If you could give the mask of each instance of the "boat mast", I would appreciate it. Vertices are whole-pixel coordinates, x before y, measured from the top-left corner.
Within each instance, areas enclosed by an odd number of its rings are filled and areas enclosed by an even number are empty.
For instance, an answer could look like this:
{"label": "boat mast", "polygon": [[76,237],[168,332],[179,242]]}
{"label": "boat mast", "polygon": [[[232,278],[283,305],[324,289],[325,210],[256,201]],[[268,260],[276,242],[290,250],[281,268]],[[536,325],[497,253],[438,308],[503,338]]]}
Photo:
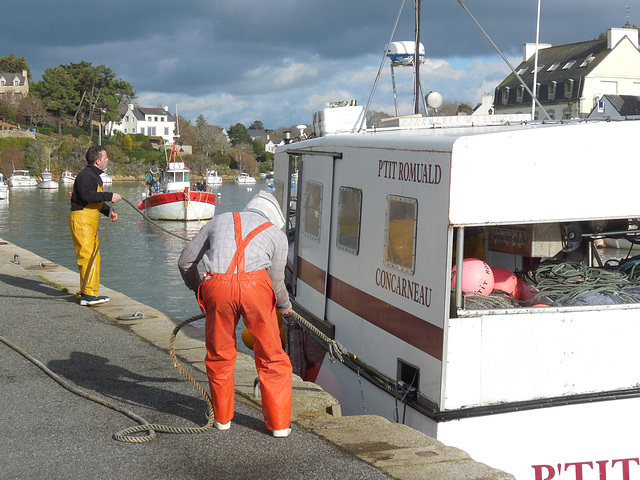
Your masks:
{"label": "boat mast", "polygon": [[420,51],[420,15],[422,0],[414,0],[415,6],[415,39],[414,64],[414,114],[419,114],[419,108],[421,92],[420,85],[420,57],[419,59]]}

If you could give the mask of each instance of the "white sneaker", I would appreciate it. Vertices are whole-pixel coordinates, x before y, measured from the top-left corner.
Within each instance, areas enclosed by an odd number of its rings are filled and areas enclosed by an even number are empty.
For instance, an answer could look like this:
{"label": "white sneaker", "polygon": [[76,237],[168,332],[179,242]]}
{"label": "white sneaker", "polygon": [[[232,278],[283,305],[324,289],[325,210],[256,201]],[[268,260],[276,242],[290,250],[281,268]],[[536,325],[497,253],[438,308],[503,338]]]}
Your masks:
{"label": "white sneaker", "polygon": [[214,426],[219,430],[226,430],[230,429],[231,422],[228,422],[224,424],[217,422],[219,421],[214,420]]}
{"label": "white sneaker", "polygon": [[288,437],[291,431],[291,428],[285,428],[287,429],[277,430],[273,430],[272,433],[273,437],[278,438],[283,438]]}

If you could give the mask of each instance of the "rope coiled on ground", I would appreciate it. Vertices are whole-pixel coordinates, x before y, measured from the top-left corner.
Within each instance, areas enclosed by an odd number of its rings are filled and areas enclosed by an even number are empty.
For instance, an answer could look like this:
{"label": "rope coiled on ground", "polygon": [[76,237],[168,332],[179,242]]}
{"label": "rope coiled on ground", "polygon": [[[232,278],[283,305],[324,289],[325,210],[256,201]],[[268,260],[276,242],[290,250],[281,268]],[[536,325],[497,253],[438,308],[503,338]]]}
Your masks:
{"label": "rope coiled on ground", "polygon": [[[214,420],[213,408],[209,394],[203,388],[180,364],[175,354],[175,338],[182,327],[204,317],[204,313],[183,321],[175,327],[171,335],[170,346],[170,354],[175,367],[202,395],[207,403],[209,411],[209,419],[207,424],[201,427],[175,427],[158,424],[150,424],[147,420],[131,411],[104,399],[80,389],[58,375],[37,359],[5,338],[0,335],[0,341],[30,361],[63,387],[73,393],[84,398],[119,412],[141,424],[125,429],[114,434],[113,438],[118,441],[130,443],[143,443],[155,440],[156,432],[180,434],[202,433],[213,426]],[[135,435],[146,431],[146,435]]]}

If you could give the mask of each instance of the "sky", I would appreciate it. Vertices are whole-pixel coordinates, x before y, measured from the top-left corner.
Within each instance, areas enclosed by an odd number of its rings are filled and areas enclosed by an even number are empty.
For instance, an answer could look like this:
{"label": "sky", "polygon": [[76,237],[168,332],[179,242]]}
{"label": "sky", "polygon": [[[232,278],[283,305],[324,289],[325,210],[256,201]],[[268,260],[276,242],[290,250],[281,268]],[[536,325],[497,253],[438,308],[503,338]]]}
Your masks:
{"label": "sky", "polygon": [[[166,106],[192,122],[202,114],[208,123],[226,128],[239,122],[248,127],[257,119],[270,129],[311,123],[312,113],[333,101],[354,100],[374,111],[395,112],[389,59],[383,58],[388,41],[414,41],[414,0],[385,0],[179,0],[61,0],[33,0],[13,3],[2,11],[0,58],[12,53],[27,60],[34,81],[39,81],[46,68],[84,61],[109,67],[119,79],[129,82],[137,93],[136,105],[143,107]],[[445,101],[477,105],[485,92],[490,93],[511,71],[457,0],[422,0],[421,41],[425,48],[425,61],[420,72],[423,92],[438,91]],[[591,40],[609,28],[640,23],[640,5],[632,0],[540,0],[540,42],[556,45]],[[522,44],[535,41],[538,0],[460,0],[514,68],[522,61]],[[412,69],[407,67],[395,69],[399,114],[412,114]],[[381,65],[379,81],[373,88]]]}

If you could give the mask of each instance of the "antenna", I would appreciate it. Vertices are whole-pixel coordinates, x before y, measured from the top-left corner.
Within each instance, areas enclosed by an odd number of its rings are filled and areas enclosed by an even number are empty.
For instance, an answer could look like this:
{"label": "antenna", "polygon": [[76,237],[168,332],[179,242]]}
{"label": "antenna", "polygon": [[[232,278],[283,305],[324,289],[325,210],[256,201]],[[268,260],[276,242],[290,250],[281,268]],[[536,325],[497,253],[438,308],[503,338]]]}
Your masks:
{"label": "antenna", "polygon": [[176,119],[177,135],[175,135],[179,138],[180,137],[179,124],[178,106],[178,104],[176,104]]}
{"label": "antenna", "polygon": [[632,7],[629,5],[627,4],[623,7],[625,11],[625,25],[623,26],[627,27],[630,26],[630,21],[629,23],[630,16],[631,10],[632,12]]}

